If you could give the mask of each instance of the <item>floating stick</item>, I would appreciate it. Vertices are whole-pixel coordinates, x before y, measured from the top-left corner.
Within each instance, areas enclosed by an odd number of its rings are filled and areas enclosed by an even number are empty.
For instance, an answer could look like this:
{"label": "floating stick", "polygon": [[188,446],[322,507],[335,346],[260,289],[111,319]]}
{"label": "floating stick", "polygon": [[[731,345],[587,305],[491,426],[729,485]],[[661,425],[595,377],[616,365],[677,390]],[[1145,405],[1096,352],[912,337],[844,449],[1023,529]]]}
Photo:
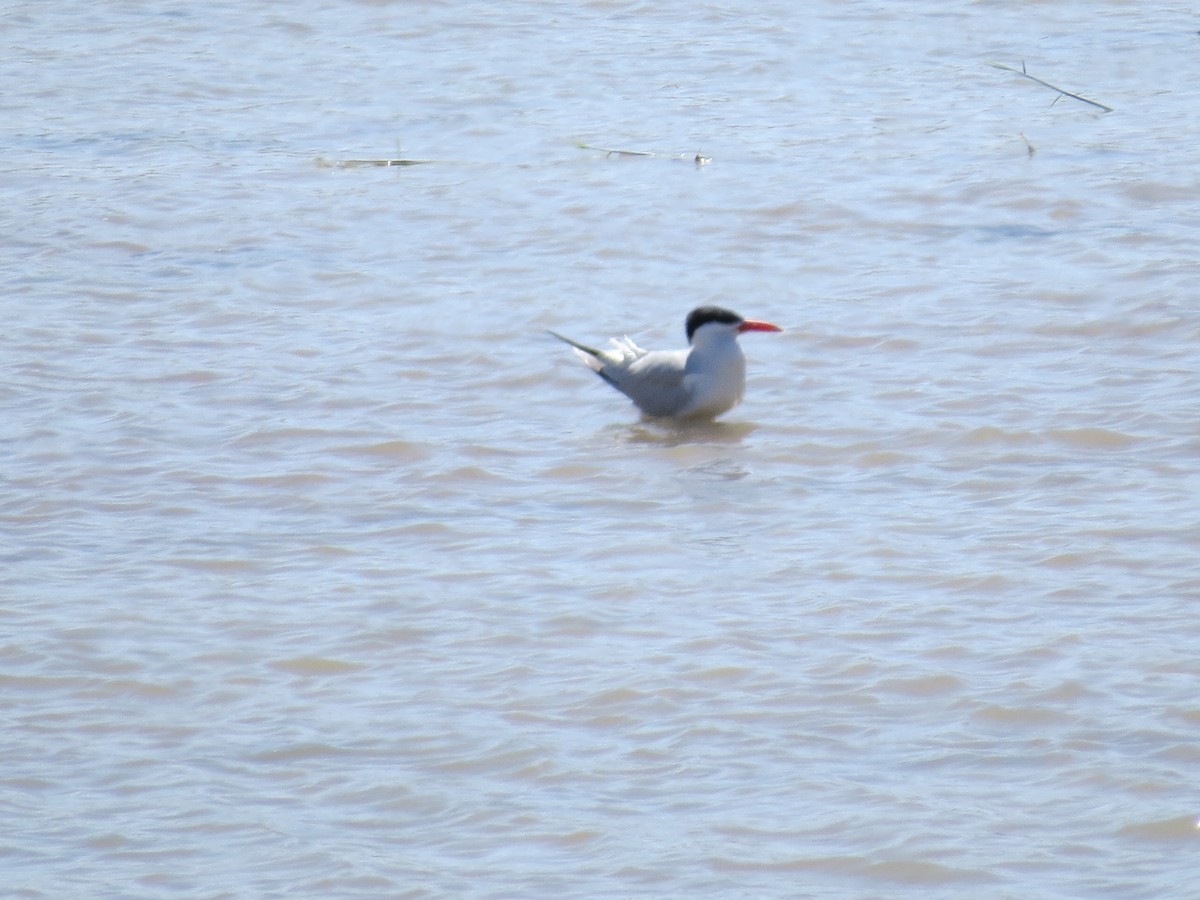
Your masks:
{"label": "floating stick", "polygon": [[409,166],[434,163],[434,160],[401,158],[383,158],[379,159],[349,159],[338,162],[338,166],[347,168],[365,166],[387,167],[396,166]]}
{"label": "floating stick", "polygon": [[[1097,108],[1105,112],[1113,112],[1112,108],[1074,93],[1064,90],[1041,79],[1027,73],[1024,62],[1022,62],[1022,68],[1018,70],[1009,66],[997,63],[987,63],[992,67],[1019,75],[1057,92],[1060,96],[1066,96]],[[1056,97],[1055,102],[1060,99]]]}
{"label": "floating stick", "polygon": [[698,166],[706,165],[712,161],[710,157],[705,156],[698,152],[693,157],[686,154],[672,155],[662,154],[650,151],[598,147],[594,147],[579,141],[576,145],[579,149],[603,153],[606,157],[636,157],[659,158],[678,160],[690,160]]}
{"label": "floating stick", "polygon": [[422,165],[470,165],[471,163],[455,160],[424,159],[403,157],[391,158],[372,158],[333,160],[319,156],[315,161],[319,167],[326,168],[390,167],[404,167]]}
{"label": "floating stick", "polygon": [[578,143],[576,146],[580,149],[600,152],[608,156],[627,156],[654,157],[660,155],[653,152],[636,150],[594,147],[584,143]]}

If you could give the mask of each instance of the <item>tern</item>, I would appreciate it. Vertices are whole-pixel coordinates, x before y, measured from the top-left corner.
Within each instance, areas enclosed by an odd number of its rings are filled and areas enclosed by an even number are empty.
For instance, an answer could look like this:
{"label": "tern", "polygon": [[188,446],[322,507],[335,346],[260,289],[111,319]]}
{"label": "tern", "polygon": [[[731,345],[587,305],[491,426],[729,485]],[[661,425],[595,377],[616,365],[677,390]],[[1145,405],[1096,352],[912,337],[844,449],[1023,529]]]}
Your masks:
{"label": "tern", "polygon": [[751,331],[781,332],[781,328],[769,322],[747,319],[727,309],[715,306],[701,306],[687,316],[685,326],[690,348],[673,351],[646,351],[627,337],[611,339],[612,349],[598,350],[551,331],[551,335],[570,345],[581,360],[605,381],[630,398],[645,416],[710,420],[730,410],[742,400],[745,382],[745,358],[737,340],[741,333]]}

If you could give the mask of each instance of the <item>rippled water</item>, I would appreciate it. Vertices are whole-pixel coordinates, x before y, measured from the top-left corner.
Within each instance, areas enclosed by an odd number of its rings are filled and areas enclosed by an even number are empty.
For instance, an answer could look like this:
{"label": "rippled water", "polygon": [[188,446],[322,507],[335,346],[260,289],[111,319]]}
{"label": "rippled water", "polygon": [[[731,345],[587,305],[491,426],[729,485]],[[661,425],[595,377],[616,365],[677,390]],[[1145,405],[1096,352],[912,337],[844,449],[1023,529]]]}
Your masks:
{"label": "rippled water", "polygon": [[[1198,232],[1197,21],[1190,11],[1121,3],[515,4],[315,3],[14,4],[3,19],[3,405],[0,866],[12,896],[1191,897],[1195,873],[1200,561]],[[705,301],[786,325],[784,335],[747,335],[748,399],[719,424],[681,428],[643,421],[542,329],[596,342],[626,332],[648,346],[680,346],[684,314]],[[986,63],[1007,64],[1113,108],[1109,114]],[[338,163],[386,157],[433,161],[388,168]]]}

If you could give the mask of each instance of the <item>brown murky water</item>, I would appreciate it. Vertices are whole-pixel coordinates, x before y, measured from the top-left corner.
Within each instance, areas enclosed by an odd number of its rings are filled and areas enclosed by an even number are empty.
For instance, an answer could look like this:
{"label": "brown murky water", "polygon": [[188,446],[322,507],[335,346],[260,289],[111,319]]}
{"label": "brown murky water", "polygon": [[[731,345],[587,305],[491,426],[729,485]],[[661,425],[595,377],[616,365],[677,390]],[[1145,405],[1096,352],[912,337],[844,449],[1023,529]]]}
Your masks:
{"label": "brown murky water", "polygon": [[[0,641],[3,881],[14,896],[1190,897],[1195,873],[1200,549],[1198,338],[1200,188],[1194,96],[1200,47],[1192,14],[1122,3],[1004,4],[484,4],[306,3],[16,4],[1,26],[3,91],[3,554]],[[747,337],[748,399],[720,425],[681,429],[645,422],[541,330],[548,327],[591,342],[626,332],[651,347],[681,344],[683,315],[705,301],[787,325],[785,335]],[[993,67],[996,60],[1113,107],[1109,114]],[[394,157],[435,160],[421,166],[340,168],[319,162]],[[620,158],[576,145],[654,152]]]}

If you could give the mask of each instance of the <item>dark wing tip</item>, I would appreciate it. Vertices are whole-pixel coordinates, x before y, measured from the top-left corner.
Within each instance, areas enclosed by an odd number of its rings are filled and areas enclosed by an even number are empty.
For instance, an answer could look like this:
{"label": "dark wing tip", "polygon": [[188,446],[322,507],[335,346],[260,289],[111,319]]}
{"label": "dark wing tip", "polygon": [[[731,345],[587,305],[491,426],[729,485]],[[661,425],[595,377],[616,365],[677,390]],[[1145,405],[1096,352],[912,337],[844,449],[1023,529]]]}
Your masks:
{"label": "dark wing tip", "polygon": [[597,358],[601,357],[600,351],[594,348],[582,344],[551,330],[547,329],[546,333],[569,345],[590,355]]}

